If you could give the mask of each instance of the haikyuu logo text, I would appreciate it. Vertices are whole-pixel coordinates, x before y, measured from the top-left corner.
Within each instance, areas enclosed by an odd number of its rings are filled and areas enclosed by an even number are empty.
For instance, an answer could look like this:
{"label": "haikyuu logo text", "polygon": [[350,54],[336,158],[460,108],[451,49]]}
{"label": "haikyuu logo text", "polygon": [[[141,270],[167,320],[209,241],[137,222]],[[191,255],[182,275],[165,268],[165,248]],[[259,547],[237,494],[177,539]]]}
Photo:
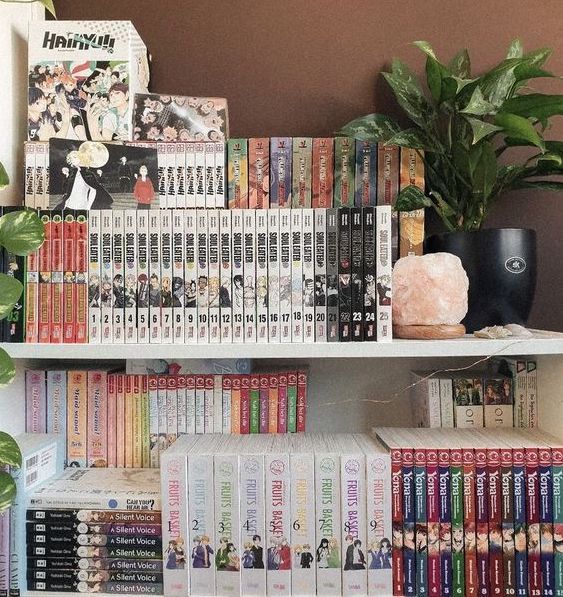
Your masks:
{"label": "haikyuu logo text", "polygon": [[116,39],[108,34],[101,35],[94,33],[80,33],[68,32],[64,35],[53,32],[45,31],[42,47],[47,49],[80,50],[101,49],[113,53],[115,45]]}

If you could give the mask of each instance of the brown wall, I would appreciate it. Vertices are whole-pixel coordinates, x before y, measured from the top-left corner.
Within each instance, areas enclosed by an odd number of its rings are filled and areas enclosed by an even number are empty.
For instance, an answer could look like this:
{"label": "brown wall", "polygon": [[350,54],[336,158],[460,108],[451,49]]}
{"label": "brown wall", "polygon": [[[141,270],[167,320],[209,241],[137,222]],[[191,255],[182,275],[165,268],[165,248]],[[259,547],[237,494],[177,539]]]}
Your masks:
{"label": "brown wall", "polygon": [[[422,73],[424,62],[417,50],[408,43],[421,38],[432,42],[439,56],[446,59],[461,47],[469,47],[476,73],[501,59],[512,37],[521,37],[526,48],[553,47],[555,55],[548,64],[556,73],[563,74],[562,0],[507,0],[462,2],[458,0],[395,1],[389,0],[217,0],[55,0],[60,19],[132,19],[152,54],[152,92],[227,97],[229,101],[231,136],[328,135],[352,118],[375,110],[394,114],[392,97],[378,73],[389,64],[392,57],[399,56]],[[539,241],[538,292],[529,325],[563,331],[563,291],[561,227],[563,223],[561,194],[528,193],[504,199],[487,224],[501,227],[529,227],[537,229]],[[553,131],[563,138],[563,121]]]}

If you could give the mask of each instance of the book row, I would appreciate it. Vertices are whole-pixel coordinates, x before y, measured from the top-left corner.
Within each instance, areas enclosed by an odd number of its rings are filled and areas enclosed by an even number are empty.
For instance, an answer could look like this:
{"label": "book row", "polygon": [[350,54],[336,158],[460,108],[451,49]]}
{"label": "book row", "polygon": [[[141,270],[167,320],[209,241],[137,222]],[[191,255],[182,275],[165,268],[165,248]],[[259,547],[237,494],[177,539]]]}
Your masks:
{"label": "book row", "polygon": [[18,307],[19,328],[12,326],[6,340],[51,343],[194,343],[388,341],[392,338],[391,311],[391,207],[267,210],[141,210],[39,211],[45,227],[45,243],[25,260],[17,257],[14,274],[25,284],[25,304]]}
{"label": "book row", "polygon": [[503,372],[466,370],[461,373],[453,375],[442,372],[411,372],[411,392],[414,409],[414,421],[416,427],[447,427],[471,428],[494,427],[527,427],[532,428],[537,426],[537,363],[533,360],[508,359],[496,362],[496,369]]}
{"label": "book row", "polygon": [[128,469],[114,470],[109,476],[106,471],[93,469],[80,471],[70,470],[47,481],[32,492],[28,500],[25,526],[26,548],[26,577],[28,591],[92,593],[162,594],[162,540],[160,503],[153,497],[159,493],[157,472]]}
{"label": "book row", "polygon": [[390,450],[392,475],[392,527],[393,595],[515,595],[525,597],[533,595],[561,595],[563,591],[563,506],[561,480],[563,476],[563,449],[560,441],[537,430],[416,430],[387,428],[374,431]]}
{"label": "book row", "polygon": [[26,431],[30,433],[51,433],[61,435],[66,445],[66,460],[69,467],[124,467],[129,468],[158,467],[162,452],[182,434],[231,434],[292,433],[305,431],[307,400],[307,371],[301,370],[266,373],[211,375],[151,375],[127,374],[101,370],[64,371],[58,370],[26,370]]}
{"label": "book row", "polygon": [[163,454],[161,467],[164,564],[164,591],[167,596],[209,595],[390,595],[392,582],[391,553],[391,481],[389,452],[367,435],[304,434],[291,436],[183,437]]}

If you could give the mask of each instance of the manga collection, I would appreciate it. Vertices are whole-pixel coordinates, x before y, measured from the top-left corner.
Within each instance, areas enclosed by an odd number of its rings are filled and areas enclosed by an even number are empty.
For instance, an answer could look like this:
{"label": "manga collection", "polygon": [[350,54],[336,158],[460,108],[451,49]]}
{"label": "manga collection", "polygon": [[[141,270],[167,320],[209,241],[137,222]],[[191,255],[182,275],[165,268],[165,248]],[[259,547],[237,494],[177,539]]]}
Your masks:
{"label": "manga collection", "polygon": [[161,454],[182,434],[243,434],[304,432],[306,427],[308,373],[303,369],[243,374],[134,374],[96,369],[92,370],[26,370],[26,431],[30,433],[53,433],[61,436],[65,440],[67,465],[74,467],[124,467],[129,468],[158,467]]}
{"label": "manga collection", "polygon": [[27,509],[23,511],[25,544],[27,594],[42,592],[122,594],[163,594],[161,507],[159,471],[134,469],[106,470],[95,469],[81,470],[69,468],[66,472],[43,484],[29,495]]}
{"label": "manga collection", "polygon": [[561,503],[561,441],[538,430],[423,430],[379,428],[373,431],[390,450],[392,483],[392,527],[393,595],[519,595],[561,595],[563,590]]}
{"label": "manga collection", "polygon": [[452,374],[441,372],[411,372],[412,383],[411,392],[414,411],[414,423],[416,427],[463,427],[467,428],[484,427],[507,427],[530,428],[537,427],[537,362],[532,360],[506,359],[495,361],[496,366],[487,371],[465,369],[462,373]]}
{"label": "manga collection", "polygon": [[26,287],[25,298],[9,318],[5,340],[47,343],[236,343],[370,341],[390,341],[392,336],[391,315],[391,206],[271,210],[39,210],[46,234],[45,244],[25,260],[5,256],[5,271],[20,277]]}
{"label": "manga collection", "polygon": [[[290,436],[231,437],[211,436],[207,438],[183,437],[163,454],[161,465],[164,576],[164,593],[169,597],[192,595],[391,595],[392,583],[391,552],[391,463],[389,451],[368,435],[339,434],[306,434]],[[190,554],[185,565],[177,566],[177,545],[183,555],[186,542],[190,545]]]}
{"label": "manga collection", "polygon": [[[53,138],[48,143],[28,142],[25,149],[25,206],[38,208],[109,209],[202,208],[258,209],[273,208],[330,208],[393,205],[399,190],[409,185],[424,187],[424,170],[420,152],[406,148],[380,146],[343,137],[334,138],[259,138],[218,140],[214,142],[151,140],[120,143]],[[424,235],[424,212],[418,211],[392,213],[392,262],[400,256],[421,254]]]}

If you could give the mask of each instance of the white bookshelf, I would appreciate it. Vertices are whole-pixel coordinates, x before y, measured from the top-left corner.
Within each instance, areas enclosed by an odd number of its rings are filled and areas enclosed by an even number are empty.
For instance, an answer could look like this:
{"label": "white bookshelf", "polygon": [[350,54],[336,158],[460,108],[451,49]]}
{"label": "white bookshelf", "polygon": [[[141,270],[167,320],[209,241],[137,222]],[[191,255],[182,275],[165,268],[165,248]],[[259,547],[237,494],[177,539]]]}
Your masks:
{"label": "white bookshelf", "polygon": [[467,336],[458,340],[432,341],[395,340],[390,343],[265,344],[217,345],[44,345],[21,344],[2,345],[16,361],[17,375],[13,384],[0,390],[0,429],[13,433],[23,432],[25,424],[24,368],[93,368],[97,366],[124,365],[126,359],[169,359],[251,358],[263,370],[289,364],[305,365],[309,368],[308,429],[312,431],[368,431],[374,425],[408,426],[412,424],[412,412],[408,387],[410,383],[409,373],[411,369],[454,369],[482,363],[489,357],[520,356],[538,360],[538,392],[540,425],[547,431],[563,436],[563,334],[535,330],[533,337],[524,339],[512,337],[500,340],[485,340]]}

